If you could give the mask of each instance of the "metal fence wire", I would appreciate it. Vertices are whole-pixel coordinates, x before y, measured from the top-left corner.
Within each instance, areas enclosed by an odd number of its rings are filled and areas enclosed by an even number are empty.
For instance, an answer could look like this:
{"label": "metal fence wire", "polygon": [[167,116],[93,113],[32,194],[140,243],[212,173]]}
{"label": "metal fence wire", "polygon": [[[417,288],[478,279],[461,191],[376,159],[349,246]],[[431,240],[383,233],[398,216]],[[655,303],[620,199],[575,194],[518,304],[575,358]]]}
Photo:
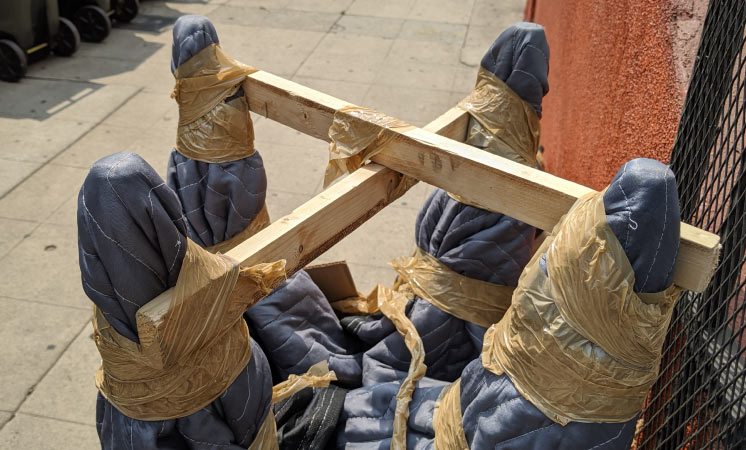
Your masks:
{"label": "metal fence wire", "polygon": [[721,259],[708,289],[703,294],[685,293],[680,299],[672,319],[664,350],[659,377],[649,394],[633,446],[639,449],[746,449],[746,173],[746,36],[743,31],[746,20],[746,0],[712,0],[708,9],[697,57],[671,157],[671,166],[677,177],[683,220],[720,235],[722,246]]}

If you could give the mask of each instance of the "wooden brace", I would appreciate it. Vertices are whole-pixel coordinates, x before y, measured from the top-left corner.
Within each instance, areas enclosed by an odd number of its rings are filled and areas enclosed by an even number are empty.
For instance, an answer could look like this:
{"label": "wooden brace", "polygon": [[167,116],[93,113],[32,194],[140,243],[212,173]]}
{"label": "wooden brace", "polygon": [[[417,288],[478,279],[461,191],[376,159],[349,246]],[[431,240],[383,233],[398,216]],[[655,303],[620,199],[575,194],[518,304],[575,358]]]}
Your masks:
{"label": "wooden brace", "polygon": [[[398,133],[368,164],[317,195],[290,213],[229,251],[228,255],[246,266],[285,258],[288,276],[305,266],[338,242],[404,192],[395,189],[404,174],[461,196],[467,201],[476,202],[495,212],[500,212],[545,230],[550,230],[581,196],[594,190],[587,187],[511,161],[464,144],[469,118],[464,110],[455,106],[425,127]],[[244,89],[252,111],[316,138],[329,141],[328,131],[336,111],[352,104],[263,71],[257,71],[244,80]],[[720,237],[681,222],[681,244],[673,282],[686,290],[701,292],[707,287],[719,257]],[[170,304],[170,290],[150,302]],[[140,310],[138,320],[150,321]]]}

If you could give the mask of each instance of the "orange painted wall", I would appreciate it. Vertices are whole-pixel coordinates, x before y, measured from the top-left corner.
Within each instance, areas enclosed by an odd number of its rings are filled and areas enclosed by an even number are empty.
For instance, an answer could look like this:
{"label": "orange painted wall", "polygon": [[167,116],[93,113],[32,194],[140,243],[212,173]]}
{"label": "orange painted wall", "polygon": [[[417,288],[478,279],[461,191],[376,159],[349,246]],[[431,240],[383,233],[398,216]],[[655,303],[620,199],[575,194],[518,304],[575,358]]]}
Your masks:
{"label": "orange painted wall", "polygon": [[[547,171],[596,189],[604,188],[624,162],[636,157],[648,157],[668,162],[676,131],[691,62],[698,37],[681,34],[682,27],[673,24],[682,18],[680,0],[527,0],[526,18],[545,26],[550,46],[550,91],[543,102],[542,135]],[[691,22],[684,28],[697,33],[701,20],[694,17],[694,27]]]}

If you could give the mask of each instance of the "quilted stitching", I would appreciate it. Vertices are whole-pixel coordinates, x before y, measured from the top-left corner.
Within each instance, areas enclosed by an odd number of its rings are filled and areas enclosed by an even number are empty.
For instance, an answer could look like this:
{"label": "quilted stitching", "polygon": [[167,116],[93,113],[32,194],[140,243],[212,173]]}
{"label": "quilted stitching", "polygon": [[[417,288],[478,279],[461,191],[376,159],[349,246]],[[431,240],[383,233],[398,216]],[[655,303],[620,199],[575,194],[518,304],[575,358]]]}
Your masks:
{"label": "quilted stitching", "polygon": [[176,191],[185,211],[189,237],[201,246],[210,246],[229,239],[246,228],[256,216],[264,205],[266,196],[267,180],[262,159],[258,151],[251,156],[234,162],[212,164],[191,160],[172,150],[168,166],[168,185]]}

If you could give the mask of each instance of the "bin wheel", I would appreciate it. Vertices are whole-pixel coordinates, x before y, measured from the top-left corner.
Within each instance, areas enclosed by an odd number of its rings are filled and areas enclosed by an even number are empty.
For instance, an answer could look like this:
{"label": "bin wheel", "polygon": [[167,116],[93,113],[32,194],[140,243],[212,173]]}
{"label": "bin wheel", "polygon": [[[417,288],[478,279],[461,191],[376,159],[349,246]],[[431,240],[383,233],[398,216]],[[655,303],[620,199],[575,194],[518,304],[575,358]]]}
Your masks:
{"label": "bin wheel", "polygon": [[81,37],[84,41],[91,42],[101,42],[110,34],[111,28],[111,22],[108,15],[104,10],[97,6],[87,5],[78,9],[73,15],[73,21],[78,29]]}
{"label": "bin wheel", "polygon": [[116,11],[113,17],[119,22],[128,23],[134,19],[138,15],[139,9],[139,0],[119,0],[115,3],[117,3]]}
{"label": "bin wheel", "polygon": [[69,20],[60,16],[59,21],[59,30],[55,40],[53,49],[54,53],[60,56],[70,56],[76,52],[80,44],[80,37],[77,27]]}
{"label": "bin wheel", "polygon": [[27,58],[25,52],[13,41],[5,39],[0,39],[0,80],[14,82],[19,80],[25,76],[27,69]]}

